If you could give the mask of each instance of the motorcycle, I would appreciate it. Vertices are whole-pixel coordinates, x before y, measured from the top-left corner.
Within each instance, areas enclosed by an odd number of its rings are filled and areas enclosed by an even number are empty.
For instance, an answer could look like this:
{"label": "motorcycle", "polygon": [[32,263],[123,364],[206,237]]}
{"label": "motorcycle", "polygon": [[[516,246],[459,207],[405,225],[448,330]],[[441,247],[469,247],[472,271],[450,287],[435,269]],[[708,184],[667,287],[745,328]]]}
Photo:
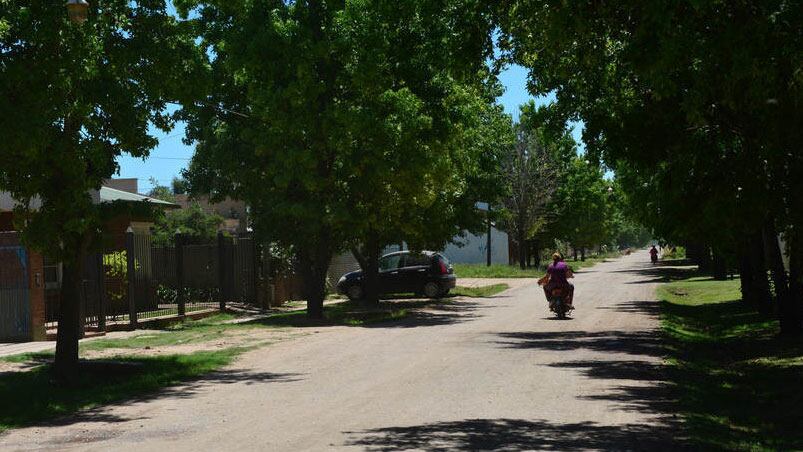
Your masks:
{"label": "motorcycle", "polygon": [[551,289],[548,301],[550,310],[555,313],[558,319],[565,319],[568,313],[574,309],[574,307],[566,302],[567,295],[564,289],[559,287]]}
{"label": "motorcycle", "polygon": [[658,258],[657,254],[651,254],[651,263],[653,264],[657,264],[658,260]]}

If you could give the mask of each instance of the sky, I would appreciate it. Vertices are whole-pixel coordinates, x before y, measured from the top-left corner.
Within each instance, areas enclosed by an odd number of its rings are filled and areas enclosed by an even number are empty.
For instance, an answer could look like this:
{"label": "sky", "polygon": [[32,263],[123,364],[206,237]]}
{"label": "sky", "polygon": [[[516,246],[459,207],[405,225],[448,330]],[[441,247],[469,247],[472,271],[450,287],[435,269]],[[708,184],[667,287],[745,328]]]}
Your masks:
{"label": "sky", "polygon": [[[169,186],[174,177],[180,176],[181,170],[186,168],[193,154],[194,147],[183,144],[184,126],[179,123],[171,132],[164,133],[155,129],[150,132],[159,139],[159,145],[150,153],[150,157],[144,160],[127,156],[121,157],[119,161],[120,167],[120,174],[114,177],[139,179],[139,191],[145,193],[149,191],[153,185],[150,181],[152,177],[158,184]],[[536,99],[527,92],[527,69],[517,65],[512,65],[500,74],[500,80],[506,89],[503,95],[498,100],[504,107],[505,111],[517,120],[519,116],[519,106],[534,98],[537,104],[542,104],[554,101],[553,97],[541,97]],[[573,124],[575,140],[580,143],[581,124]]]}

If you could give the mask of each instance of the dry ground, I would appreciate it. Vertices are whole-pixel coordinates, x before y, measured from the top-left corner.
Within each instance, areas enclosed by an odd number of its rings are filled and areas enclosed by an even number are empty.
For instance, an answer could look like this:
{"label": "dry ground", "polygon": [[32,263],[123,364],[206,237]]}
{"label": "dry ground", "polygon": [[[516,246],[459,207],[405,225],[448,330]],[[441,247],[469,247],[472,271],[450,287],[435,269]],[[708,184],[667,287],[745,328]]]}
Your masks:
{"label": "dry ground", "polygon": [[654,290],[658,282],[644,270],[649,260],[643,252],[577,272],[574,319],[558,321],[548,311],[540,288],[530,281],[491,298],[463,300],[418,314],[406,320],[359,327],[305,327],[306,335],[246,353],[230,368],[189,384],[164,390],[153,396],[72,416],[50,424],[11,431],[0,438],[0,448],[11,450],[45,449],[72,450],[356,450],[490,450],[665,450],[678,448],[670,397],[665,387]]}

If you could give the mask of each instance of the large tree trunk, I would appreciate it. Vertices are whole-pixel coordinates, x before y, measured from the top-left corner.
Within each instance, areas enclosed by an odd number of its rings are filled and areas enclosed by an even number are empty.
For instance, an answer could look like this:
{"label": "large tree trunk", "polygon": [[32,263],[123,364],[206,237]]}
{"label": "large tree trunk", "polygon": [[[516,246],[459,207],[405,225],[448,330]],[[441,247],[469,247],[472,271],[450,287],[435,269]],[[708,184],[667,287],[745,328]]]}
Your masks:
{"label": "large tree trunk", "polygon": [[580,250],[581,261],[583,261],[583,263],[586,259],[586,252],[585,254],[586,249],[585,247],[581,247]]}
{"label": "large tree trunk", "polygon": [[307,314],[310,319],[323,319],[323,304],[326,294],[326,281],[327,273],[333,254],[328,244],[320,244],[299,250],[298,256],[300,267],[300,271],[304,284],[303,290],[307,303]]}
{"label": "large tree trunk", "polygon": [[55,375],[63,382],[68,383],[75,381],[79,368],[79,340],[83,334],[81,313],[82,309],[82,284],[85,264],[91,236],[87,233],[78,241],[78,246],[72,254],[73,258],[63,262],[62,286],[59,303],[59,317],[57,333],[57,341],[54,362]]}
{"label": "large tree trunk", "polygon": [[[788,320],[790,334],[799,334],[803,327],[803,287],[803,233],[797,228],[794,229],[798,229],[792,233],[789,238],[790,266],[790,273],[788,297],[789,297],[788,306],[790,317]],[[793,328],[796,321],[797,329]]]}
{"label": "large tree trunk", "polygon": [[522,227],[521,226],[517,232],[517,241],[519,264],[520,267],[523,271],[526,267],[526,248],[525,235]]}
{"label": "large tree trunk", "polygon": [[535,268],[539,268],[541,263],[541,251],[540,246],[538,241],[533,241],[533,245],[532,249],[534,262],[534,266]]}
{"label": "large tree trunk", "polygon": [[379,305],[380,297],[380,293],[379,260],[381,252],[381,246],[377,240],[372,238],[367,240],[362,250],[356,249],[352,249],[352,253],[360,264],[361,269],[363,273],[363,287],[364,295],[363,300],[366,305],[375,307]]}
{"label": "large tree trunk", "polygon": [[709,246],[705,245],[699,248],[699,253],[697,259],[700,272],[704,274],[711,274],[712,270],[712,266],[711,250]]}
{"label": "large tree trunk", "polygon": [[772,310],[772,299],[764,254],[763,236],[760,230],[748,236],[748,246],[751,264],[749,270],[751,271],[752,285],[754,292],[752,300],[760,311],[767,313]]}
{"label": "large tree trunk", "polygon": [[711,267],[713,278],[716,280],[721,280],[723,281],[727,279],[727,262],[722,252],[714,249],[712,255]]}
{"label": "large tree trunk", "polygon": [[757,304],[755,297],[756,292],[753,282],[752,264],[750,258],[750,254],[746,243],[739,249],[739,259],[738,263],[741,286],[740,287],[742,295],[742,301],[749,304]]}

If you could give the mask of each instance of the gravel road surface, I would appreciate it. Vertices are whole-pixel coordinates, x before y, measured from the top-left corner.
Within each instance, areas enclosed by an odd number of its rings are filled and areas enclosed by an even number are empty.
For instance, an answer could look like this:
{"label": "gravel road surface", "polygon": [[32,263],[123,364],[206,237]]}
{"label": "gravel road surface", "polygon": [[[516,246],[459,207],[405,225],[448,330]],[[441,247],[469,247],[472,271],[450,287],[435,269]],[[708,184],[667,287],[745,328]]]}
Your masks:
{"label": "gravel road surface", "polygon": [[557,320],[548,312],[542,291],[534,283],[513,288],[492,298],[467,300],[422,313],[406,321],[362,327],[308,328],[309,335],[249,352],[228,368],[191,383],[171,388],[139,400],[80,413],[49,424],[12,431],[0,438],[0,449],[215,451],[224,450],[667,450],[679,447],[663,373],[654,290],[659,280],[650,270],[648,253],[641,252],[584,270],[576,275],[576,309],[571,320]]}

